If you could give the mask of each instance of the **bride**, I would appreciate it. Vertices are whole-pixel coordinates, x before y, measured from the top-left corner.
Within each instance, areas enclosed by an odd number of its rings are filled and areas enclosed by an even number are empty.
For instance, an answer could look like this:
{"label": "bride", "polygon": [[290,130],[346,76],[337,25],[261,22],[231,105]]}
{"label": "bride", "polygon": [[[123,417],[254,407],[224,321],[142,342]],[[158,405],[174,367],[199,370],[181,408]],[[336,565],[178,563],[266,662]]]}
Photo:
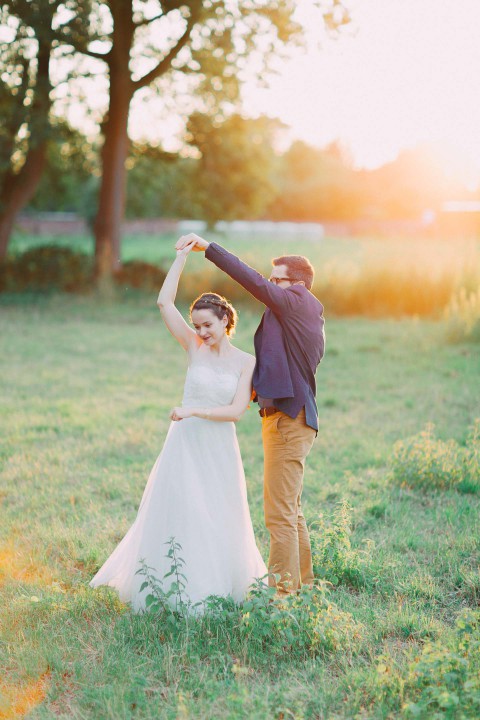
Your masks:
{"label": "bride", "polygon": [[131,603],[135,610],[143,610],[149,589],[140,590],[145,577],[137,572],[144,561],[167,592],[173,580],[172,576],[165,578],[171,567],[167,544],[172,537],[181,547],[186,583],[182,599],[196,604],[211,595],[230,596],[237,602],[242,601],[254,579],[267,575],[267,569],[256,546],[247,500],[244,472],[234,424],[245,411],[250,401],[255,358],[232,345],[229,339],[235,328],[236,312],[229,302],[215,293],[204,293],[193,302],[190,313],[193,329],[187,324],[174,304],[180,276],[193,243],[178,252],[161,288],[157,302],[166,326],[189,356],[182,405],[170,411],[171,424],[162,450],[149,476],[135,520],[123,539],[89,583],[91,587],[107,585],[117,589],[121,600]]}

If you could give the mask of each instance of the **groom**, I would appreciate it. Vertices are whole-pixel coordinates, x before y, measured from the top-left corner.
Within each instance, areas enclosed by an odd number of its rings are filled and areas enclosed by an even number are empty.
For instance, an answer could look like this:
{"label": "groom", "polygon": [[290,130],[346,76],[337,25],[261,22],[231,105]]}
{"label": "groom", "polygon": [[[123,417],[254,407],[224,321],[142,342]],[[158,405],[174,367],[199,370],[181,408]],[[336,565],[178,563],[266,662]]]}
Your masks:
{"label": "groom", "polygon": [[314,579],[309,535],[301,505],[305,461],[318,430],[315,371],[324,354],[324,329],[323,306],[310,291],[313,282],[314,270],[308,259],[302,256],[285,256],[274,259],[269,280],[219,245],[192,234],[180,238],[176,245],[177,251],[196,239],[194,251],[204,251],[207,258],[241,285],[267,307],[254,337],[256,361],[252,384],[260,407],[264,453],[264,500],[265,522],[270,535],[269,572],[280,576],[277,582],[270,575],[270,584],[276,585],[279,593],[295,592],[302,584],[312,584]]}

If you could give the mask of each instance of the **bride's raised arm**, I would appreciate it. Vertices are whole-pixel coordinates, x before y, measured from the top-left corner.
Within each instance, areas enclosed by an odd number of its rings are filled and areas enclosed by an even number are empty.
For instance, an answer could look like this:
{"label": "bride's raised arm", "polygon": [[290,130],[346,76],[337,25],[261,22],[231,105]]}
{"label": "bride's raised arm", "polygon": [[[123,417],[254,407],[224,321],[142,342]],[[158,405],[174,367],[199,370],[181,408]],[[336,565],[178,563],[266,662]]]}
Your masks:
{"label": "bride's raised arm", "polygon": [[186,322],[183,317],[174,304],[177,292],[179,279],[185,264],[187,255],[192,250],[193,242],[181,250],[177,251],[177,255],[168,272],[158,296],[157,303],[163,319],[168,329],[178,342],[187,350],[191,347],[197,345],[200,341],[196,333]]}

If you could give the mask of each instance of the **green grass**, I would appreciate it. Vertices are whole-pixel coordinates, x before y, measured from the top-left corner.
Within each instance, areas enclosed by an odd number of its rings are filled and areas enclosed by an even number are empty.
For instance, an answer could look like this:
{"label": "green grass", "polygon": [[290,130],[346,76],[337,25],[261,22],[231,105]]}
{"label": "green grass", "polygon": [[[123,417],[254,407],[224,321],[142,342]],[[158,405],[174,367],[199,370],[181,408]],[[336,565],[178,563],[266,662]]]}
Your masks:
{"label": "green grass", "polygon": [[[253,264],[268,269],[270,258],[284,254],[303,254],[309,257],[319,273],[329,273],[333,270],[341,272],[344,278],[360,269],[364,269],[370,266],[416,269],[438,276],[446,271],[464,272],[467,266],[473,271],[480,261],[480,244],[472,238],[423,238],[399,236],[394,238],[364,237],[328,237],[306,236],[296,232],[276,234],[268,232],[259,234],[251,233],[218,233],[210,232],[206,234],[209,240],[214,240]],[[178,237],[172,233],[163,233],[158,235],[126,235],[122,240],[122,261],[138,259],[157,264],[169,263],[173,256],[173,246]],[[75,235],[55,236],[36,236],[17,232],[13,235],[8,252],[14,256],[28,249],[46,244],[54,244],[93,254],[94,242],[92,237]],[[195,266],[200,260],[189,260]]]}
{"label": "green grass", "polygon": [[[354,586],[340,582],[331,593],[334,603],[365,628],[356,650],[303,659],[288,655],[274,662],[253,644],[242,642],[221,622],[199,633],[183,628],[170,636],[154,617],[135,616],[106,589],[90,590],[87,583],[132,523],[150,469],[161,447],[168,427],[168,410],[180,400],[186,363],[179,348],[162,325],[153,297],[139,295],[119,303],[57,295],[49,296],[0,296],[1,367],[0,446],[1,475],[0,576],[0,717],[14,717],[13,697],[19,708],[33,707],[31,718],[338,718],[401,718],[403,704],[418,695],[410,666],[428,641],[454,648],[454,624],[460,610],[479,606],[479,496],[452,491],[421,491],[396,487],[390,480],[393,443],[417,433],[431,420],[440,439],[465,443],[468,428],[479,414],[480,379],[476,349],[470,344],[447,345],[442,325],[421,321],[327,320],[327,352],[317,374],[320,429],[305,472],[304,507],[309,523],[322,515],[328,520],[339,501],[346,500],[352,508],[351,548],[360,550],[373,541],[364,582]],[[259,418],[253,406],[237,426],[258,545],[266,558],[268,546],[262,511],[262,454]],[[241,309],[236,344],[249,352],[259,313]]]}
{"label": "green grass", "polygon": [[[478,298],[473,304],[471,298],[477,298],[480,284],[480,244],[472,238],[417,238],[413,237],[383,238],[336,238],[306,237],[298,232],[289,234],[253,233],[207,234],[208,238],[217,241],[265,274],[269,275],[272,258],[291,253],[306,255],[313,263],[316,273],[313,291],[325,304],[331,316],[361,316],[373,318],[397,317],[421,317],[441,319],[448,306],[450,315],[449,334],[456,339],[470,334],[475,341],[480,326]],[[241,288],[204,259],[201,253],[192,253],[188,260],[179,297],[186,303],[203,291],[214,288],[235,302],[248,303],[249,297]],[[168,267],[174,255],[175,236],[171,233],[157,235],[127,236],[122,240],[122,262],[134,259]],[[16,233],[9,249],[12,257],[29,248],[48,243],[67,246],[74,250],[93,254],[93,238],[77,236],[36,237]]]}

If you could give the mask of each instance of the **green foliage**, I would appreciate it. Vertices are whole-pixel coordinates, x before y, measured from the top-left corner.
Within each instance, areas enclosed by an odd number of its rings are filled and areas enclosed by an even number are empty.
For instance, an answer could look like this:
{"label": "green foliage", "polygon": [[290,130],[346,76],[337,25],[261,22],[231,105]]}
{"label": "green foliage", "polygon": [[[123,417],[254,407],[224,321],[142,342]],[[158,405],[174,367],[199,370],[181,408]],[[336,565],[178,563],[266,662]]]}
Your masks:
{"label": "green foliage", "polygon": [[469,292],[463,287],[451,297],[450,301],[444,312],[447,338],[453,342],[460,342],[469,341],[480,342],[480,285],[477,290],[473,290]]}
{"label": "green foliage", "polygon": [[74,212],[91,223],[95,215],[96,207],[96,196],[99,183],[97,149],[94,143],[77,130],[69,126],[67,122],[57,121],[51,123],[51,135],[48,145],[44,170],[34,197],[29,206],[29,210],[47,212]]}
{"label": "green foliage", "polygon": [[132,260],[123,264],[119,270],[114,275],[114,281],[118,286],[126,289],[133,288],[148,291],[158,291],[164,282],[166,274],[163,268],[157,266],[149,263],[136,260]]}
{"label": "green foliage", "polygon": [[278,123],[266,118],[248,119],[236,114],[229,116],[222,123],[202,113],[195,113],[190,117],[187,127],[187,137],[190,144],[197,148],[201,155],[200,160],[196,164],[193,177],[194,193],[200,216],[211,227],[219,220],[254,219],[261,216],[275,192],[273,177],[275,164],[272,143],[272,135]]}
{"label": "green foliage", "polygon": [[[196,606],[191,604],[185,594],[187,579],[183,571],[186,563],[179,554],[182,546],[172,537],[165,543],[168,547],[167,557],[171,562],[171,570],[165,574],[162,580],[157,579],[154,574],[154,569],[147,566],[143,559],[137,574],[145,576],[145,580],[140,587],[140,593],[149,587],[151,591],[145,598],[146,609],[157,614],[169,626],[176,627],[178,620],[185,619],[190,612],[195,610]],[[168,589],[164,589],[165,581],[168,581]]]}
{"label": "green foliage", "polygon": [[363,634],[361,625],[356,622],[350,613],[340,610],[330,599],[327,584],[319,581],[312,587],[304,586],[297,592],[275,600],[275,589],[265,586],[262,581],[258,581],[249,594],[242,607],[242,631],[253,647],[279,659],[283,657],[293,658],[324,656],[334,652],[342,652],[348,655],[359,651]]}
{"label": "green foliage", "polygon": [[[336,652],[353,653],[355,646],[357,653],[362,636],[362,629],[352,616],[336,607],[330,599],[327,584],[321,581],[312,587],[303,586],[299,592],[277,598],[275,587],[269,587],[263,579],[258,579],[251,588],[245,601],[237,606],[231,599],[212,596],[201,602],[193,604],[188,600],[184,560],[180,557],[181,545],[171,538],[167,555],[171,562],[171,568],[161,581],[155,577],[151,569],[143,563],[137,573],[146,577],[139,590],[151,589],[145,600],[147,610],[157,615],[165,631],[184,632],[186,622],[189,626],[189,632],[201,634],[213,624],[224,623],[239,642],[247,642],[248,654],[252,656],[263,654],[280,659],[287,654],[290,659],[323,656]],[[197,616],[197,630],[190,626]]]}
{"label": "green foliage", "polygon": [[426,718],[433,720],[448,718],[452,720],[476,720],[480,715],[480,611],[466,610],[457,618],[454,636],[450,643],[438,642],[425,644],[421,656],[411,665],[408,683],[409,694],[414,696],[414,702],[408,702],[403,709],[406,718]]}
{"label": "green foliage", "polygon": [[[33,248],[16,257],[10,258],[0,266],[0,291],[9,292],[22,292],[26,290],[42,291],[57,290],[68,292],[84,292],[93,288],[93,260],[90,256],[66,247],[47,245]],[[146,262],[132,260],[123,264],[114,276],[114,283],[123,290],[138,289],[150,292],[160,289],[166,274],[162,268]]]}
{"label": "green foliage", "polygon": [[266,216],[276,220],[299,221],[317,221],[346,220],[358,217],[362,212],[366,200],[364,190],[365,182],[363,174],[353,169],[339,147],[334,144],[322,149],[315,148],[297,140],[277,162],[275,181],[277,193],[266,211]]}
{"label": "green foliage", "polygon": [[[8,352],[0,353],[2,400],[0,404],[1,469],[0,492],[0,623],[3,643],[0,661],[1,685],[15,697],[46,671],[46,696],[29,715],[37,720],[64,718],[189,718],[275,720],[285,719],[392,720],[402,717],[402,704],[417,701],[415,693],[405,693],[410,664],[428,639],[451,648],[450,620],[462,607],[478,605],[479,516],[480,496],[454,492],[423,495],[388,487],[386,467],[394,438],[405,437],[434,417],[439,435],[461,439],[478,409],[478,358],[461,347],[438,342],[438,325],[429,322],[328,319],[328,351],[318,373],[322,428],[307,460],[303,498],[305,512],[313,513],[344,496],[355,509],[352,545],[361,548],[364,537],[376,540],[371,566],[372,582],[354,589],[340,582],[330,595],[336,606],[363,625],[362,640],[352,649],[321,653],[274,650],[241,628],[243,610],[224,600],[211,599],[210,612],[169,629],[156,613],[132,613],[112,588],[89,589],[88,581],[130,526],[150,468],[169,426],[168,412],[180,400],[185,368],[182,352],[159,318],[154,296],[129,295],[114,303],[91,296],[24,294],[0,296],[1,338]],[[258,416],[253,405],[237,426],[257,544],[264,558],[269,551],[262,511],[262,446]],[[156,263],[171,257],[172,238],[130,238],[126,256],[135,257],[141,241],[146,257]],[[235,341],[239,348],[250,351],[261,308],[255,313],[242,309]],[[204,267],[203,257],[192,256],[192,267]],[[267,259],[275,254],[273,244],[262,250]],[[377,504],[379,520],[367,510]],[[328,238],[315,252],[330,248]],[[336,402],[323,407],[325,396]],[[345,243],[347,254],[357,245]],[[236,241],[239,255],[244,240]]]}
{"label": "green foliage", "polygon": [[198,209],[196,199],[196,193],[193,181],[198,161],[191,158],[182,158],[172,153],[168,153],[156,147],[137,144],[133,145],[128,162],[126,214],[129,218],[160,217],[173,218],[198,217]]}
{"label": "green foliage", "polygon": [[470,429],[465,447],[460,446],[455,440],[442,441],[434,436],[434,424],[428,423],[423,431],[405,441],[399,441],[395,444],[392,461],[393,481],[398,484],[412,488],[431,489],[440,489],[455,488],[460,491],[473,493],[480,491],[480,422],[478,418]]}
{"label": "green foliage", "polygon": [[345,500],[337,504],[330,522],[326,522],[322,516],[313,523],[310,535],[312,547],[312,556],[315,576],[326,580],[334,585],[345,584],[357,587],[365,584],[367,577],[373,541],[365,540],[366,550],[360,550],[352,548],[350,538],[352,509]]}
{"label": "green foliage", "polygon": [[91,258],[83,253],[79,253],[64,247],[57,247],[49,245],[34,248],[15,258],[10,259],[0,267],[0,290],[12,292],[21,292],[25,290],[49,290],[53,289],[71,292],[78,292],[85,291],[92,283],[93,264]]}

